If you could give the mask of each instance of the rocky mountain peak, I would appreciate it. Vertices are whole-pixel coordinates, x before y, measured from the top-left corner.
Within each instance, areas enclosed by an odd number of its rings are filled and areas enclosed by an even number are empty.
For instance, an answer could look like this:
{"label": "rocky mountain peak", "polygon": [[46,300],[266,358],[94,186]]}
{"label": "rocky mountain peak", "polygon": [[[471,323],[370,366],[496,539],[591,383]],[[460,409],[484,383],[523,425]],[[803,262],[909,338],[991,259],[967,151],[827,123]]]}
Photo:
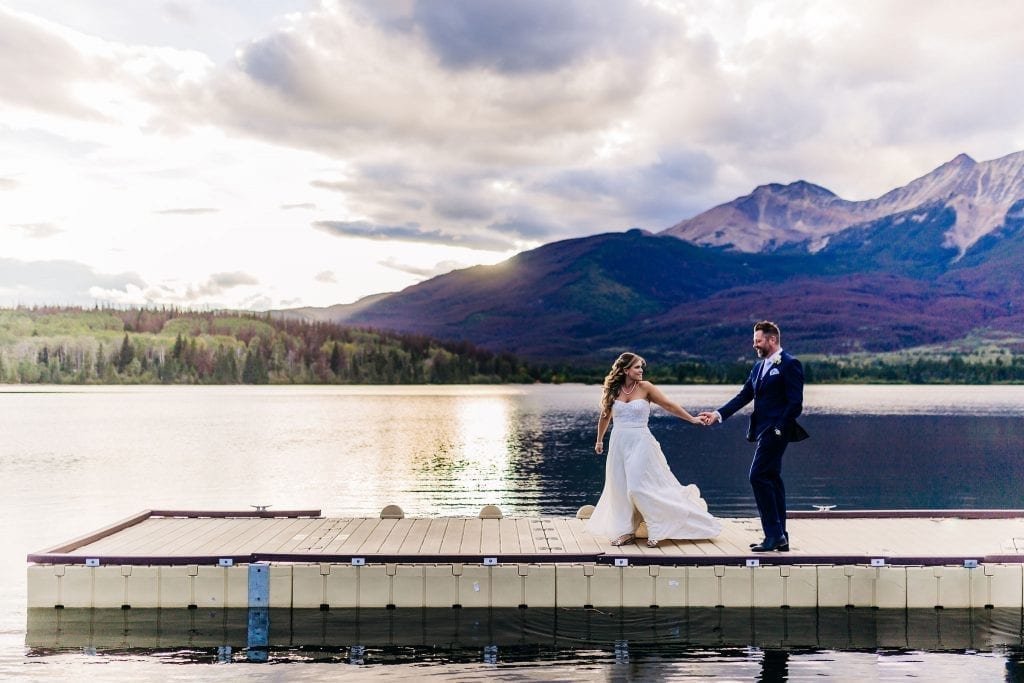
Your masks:
{"label": "rocky mountain peak", "polygon": [[662,232],[704,246],[728,246],[739,251],[751,252],[770,251],[787,243],[815,242],[826,225],[826,234],[848,224],[847,206],[851,204],[824,187],[802,180],[787,184],[773,183],[759,186],[750,194],[714,208],[698,216],[681,222]]}
{"label": "rocky mountain peak", "polygon": [[928,173],[875,199],[858,202],[844,200],[825,188],[802,180],[787,185],[771,184],[759,186],[751,193],[672,226],[663,232],[703,246],[726,246],[745,252],[771,251],[787,244],[805,244],[811,252],[826,244],[830,236],[849,227],[938,202],[953,209],[957,217],[955,223],[946,233],[944,247],[954,248],[961,254],[979,239],[1001,225],[1010,206],[1024,197],[1024,155],[1023,151],[990,161],[978,162],[963,152]]}
{"label": "rocky mountain peak", "polygon": [[975,165],[977,162],[971,157],[965,153],[960,153],[944,166],[955,166],[962,167],[967,166],[967,167]]}
{"label": "rocky mountain peak", "polygon": [[762,199],[764,201],[775,201],[779,200],[790,201],[827,202],[838,197],[828,189],[803,180],[798,180],[788,184],[774,183],[757,186],[749,196]]}

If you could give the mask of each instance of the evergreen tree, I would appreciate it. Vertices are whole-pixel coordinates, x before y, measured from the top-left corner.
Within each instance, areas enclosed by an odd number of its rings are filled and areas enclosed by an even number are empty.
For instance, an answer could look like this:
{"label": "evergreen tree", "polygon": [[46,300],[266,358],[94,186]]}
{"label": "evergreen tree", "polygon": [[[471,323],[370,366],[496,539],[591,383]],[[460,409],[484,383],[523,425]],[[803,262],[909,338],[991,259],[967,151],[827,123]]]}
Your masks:
{"label": "evergreen tree", "polygon": [[234,350],[219,345],[215,353],[212,377],[213,382],[219,384],[233,384],[238,382],[238,370]]}
{"label": "evergreen tree", "polygon": [[180,331],[176,337],[174,345],[172,349],[172,357],[177,361],[181,361],[185,348],[185,343]]}
{"label": "evergreen tree", "polygon": [[117,356],[115,362],[118,372],[123,373],[126,368],[131,364],[135,357],[135,351],[133,346],[130,341],[127,333],[125,333],[120,351]]}
{"label": "evergreen tree", "polygon": [[342,359],[340,350],[340,346],[336,341],[333,345],[332,351],[330,357],[329,365],[332,373],[337,377],[339,377],[341,373]]}
{"label": "evergreen tree", "polygon": [[107,359],[104,350],[103,344],[101,341],[98,346],[96,361],[96,376],[102,378],[105,376],[106,372]]}
{"label": "evergreen tree", "polygon": [[248,384],[267,384],[269,381],[269,374],[258,347],[250,347],[247,351],[242,373],[242,382]]}

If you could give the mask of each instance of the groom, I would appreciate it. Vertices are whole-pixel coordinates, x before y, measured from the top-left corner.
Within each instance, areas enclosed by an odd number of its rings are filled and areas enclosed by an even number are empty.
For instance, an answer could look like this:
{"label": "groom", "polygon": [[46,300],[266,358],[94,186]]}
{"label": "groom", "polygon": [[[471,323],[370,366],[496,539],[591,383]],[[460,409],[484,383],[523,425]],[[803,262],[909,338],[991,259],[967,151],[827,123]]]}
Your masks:
{"label": "groom", "polygon": [[784,485],[781,477],[782,457],[789,442],[804,440],[808,435],[796,421],[802,410],[804,376],[801,362],[781,349],[781,335],[779,327],[772,322],[764,321],[754,324],[753,347],[761,361],[756,363],[739,393],[717,411],[699,413],[699,417],[708,425],[725,420],[752,400],[754,404],[746,439],[756,444],[749,476],[765,537],[762,543],[750,546],[754,552],[789,551],[789,536],[786,530],[786,510]]}

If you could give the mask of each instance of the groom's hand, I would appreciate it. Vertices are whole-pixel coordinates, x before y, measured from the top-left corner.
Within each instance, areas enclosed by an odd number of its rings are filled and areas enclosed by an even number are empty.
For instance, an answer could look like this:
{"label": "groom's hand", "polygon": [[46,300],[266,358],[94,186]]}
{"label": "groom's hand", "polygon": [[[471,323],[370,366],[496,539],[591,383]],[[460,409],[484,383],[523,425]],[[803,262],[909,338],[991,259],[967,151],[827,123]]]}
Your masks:
{"label": "groom's hand", "polygon": [[717,413],[713,412],[704,411],[698,414],[698,416],[705,425],[711,425],[715,424],[718,420]]}

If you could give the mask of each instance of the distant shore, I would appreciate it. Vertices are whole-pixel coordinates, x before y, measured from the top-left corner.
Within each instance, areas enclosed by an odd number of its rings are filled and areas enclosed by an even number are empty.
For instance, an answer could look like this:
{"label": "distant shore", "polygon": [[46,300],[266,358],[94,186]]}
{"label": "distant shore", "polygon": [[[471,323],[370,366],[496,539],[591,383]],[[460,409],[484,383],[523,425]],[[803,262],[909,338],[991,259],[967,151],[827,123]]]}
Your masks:
{"label": "distant shore", "polygon": [[[412,385],[573,383],[600,384],[607,370],[606,363],[593,361],[539,361],[484,349],[463,341],[442,341],[423,336],[233,312],[200,312],[172,309],[0,308],[0,384],[135,385],[230,385],[234,384],[315,385]],[[802,359],[808,384],[1024,384],[1024,355],[981,345],[966,352],[936,349],[829,356],[795,354]],[[648,377],[659,384],[742,384],[754,360],[752,356],[724,362],[695,359],[661,361],[650,357]]]}

